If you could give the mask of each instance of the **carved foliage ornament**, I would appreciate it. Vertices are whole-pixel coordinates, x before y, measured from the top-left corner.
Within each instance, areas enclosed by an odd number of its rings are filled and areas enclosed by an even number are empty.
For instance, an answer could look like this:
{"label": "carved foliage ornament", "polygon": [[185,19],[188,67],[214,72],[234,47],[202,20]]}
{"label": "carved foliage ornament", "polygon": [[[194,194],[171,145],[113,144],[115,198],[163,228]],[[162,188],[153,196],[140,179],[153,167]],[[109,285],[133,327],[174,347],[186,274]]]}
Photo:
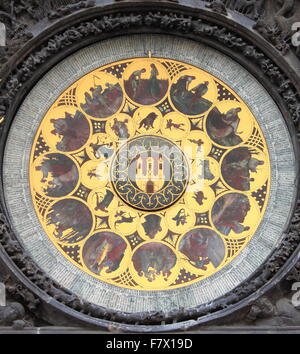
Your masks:
{"label": "carved foliage ornament", "polygon": [[[299,57],[299,33],[298,35],[300,15],[299,10],[300,0],[206,0],[205,7],[224,16],[228,16],[228,10],[239,12],[255,21],[253,28],[257,31],[280,51],[285,55],[291,48]],[[41,20],[46,17],[50,21],[67,16],[77,11],[87,8],[96,6],[96,0],[54,0],[42,2],[35,0],[17,0],[13,2],[5,0],[0,4],[0,19],[7,27],[7,48],[0,48],[0,63],[4,63],[12,55],[27,41],[33,37],[31,25]],[[178,0],[169,0],[164,2],[178,3]],[[119,2],[123,0],[115,0],[115,2]]]}

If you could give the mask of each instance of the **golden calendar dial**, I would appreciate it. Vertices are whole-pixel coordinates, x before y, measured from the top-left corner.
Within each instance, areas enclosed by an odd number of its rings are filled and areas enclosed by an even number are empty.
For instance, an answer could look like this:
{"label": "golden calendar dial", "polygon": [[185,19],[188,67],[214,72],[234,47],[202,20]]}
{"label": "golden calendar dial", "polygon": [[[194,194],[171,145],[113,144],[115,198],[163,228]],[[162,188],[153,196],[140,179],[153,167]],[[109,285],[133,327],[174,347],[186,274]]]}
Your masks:
{"label": "golden calendar dial", "polygon": [[202,280],[219,271],[236,257],[250,241],[262,220],[268,200],[270,184],[270,159],[265,138],[251,110],[232,89],[211,74],[184,62],[161,58],[132,58],[103,66],[82,77],[61,94],[45,115],[36,134],[30,160],[30,182],[33,203],[40,222],[48,237],[68,260],[93,277],[117,286],[140,290],[162,290],[182,287]]}

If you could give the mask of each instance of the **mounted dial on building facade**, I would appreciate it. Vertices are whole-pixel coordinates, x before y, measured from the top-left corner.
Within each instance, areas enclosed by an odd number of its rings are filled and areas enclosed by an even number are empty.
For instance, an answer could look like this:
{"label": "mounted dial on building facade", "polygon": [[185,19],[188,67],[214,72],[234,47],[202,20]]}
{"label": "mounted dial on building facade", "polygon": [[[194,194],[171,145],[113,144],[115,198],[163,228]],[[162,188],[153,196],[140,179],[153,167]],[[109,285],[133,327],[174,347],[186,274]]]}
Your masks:
{"label": "mounted dial on building facade", "polygon": [[77,80],[57,98],[45,115],[35,135],[30,162],[30,181],[32,200],[42,228],[64,257],[83,271],[103,281],[118,286],[143,290],[159,290],[176,288],[197,282],[219,271],[233,260],[248,244],[259,225],[267,205],[271,178],[268,148],[263,134],[251,110],[233,90],[216,77],[188,63],[162,58],[131,58],[100,67]]}

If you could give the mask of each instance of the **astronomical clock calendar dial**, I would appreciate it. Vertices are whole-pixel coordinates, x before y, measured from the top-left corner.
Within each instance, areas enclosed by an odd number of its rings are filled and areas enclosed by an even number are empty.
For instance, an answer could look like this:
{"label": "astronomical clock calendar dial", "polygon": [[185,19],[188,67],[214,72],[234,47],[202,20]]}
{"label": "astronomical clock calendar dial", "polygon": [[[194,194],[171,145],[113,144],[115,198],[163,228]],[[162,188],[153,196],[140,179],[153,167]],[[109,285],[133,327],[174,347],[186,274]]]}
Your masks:
{"label": "astronomical clock calendar dial", "polygon": [[[300,0],[214,1],[91,0],[9,1],[0,1],[0,43],[2,22],[7,28],[7,45],[0,48],[0,326],[37,326],[36,332],[52,331],[49,326],[58,326],[54,331],[81,329],[139,333],[202,330],[204,325],[229,326],[230,333],[238,328],[266,327],[268,323],[276,323],[275,331],[284,323],[294,330],[299,324],[299,315],[286,294],[293,280],[299,278],[300,224],[299,180],[300,98],[300,50],[293,45],[298,32],[291,31],[291,25],[299,19]],[[7,294],[8,306],[1,306],[1,283]]]}
{"label": "astronomical clock calendar dial", "polygon": [[159,57],[148,56],[112,62],[87,73],[62,92],[45,114],[36,132],[31,151],[29,176],[32,201],[41,226],[49,239],[68,262],[72,263],[81,271],[101,281],[119,287],[144,291],[175,289],[200,282],[220,271],[234,260],[251,241],[263,218],[268,201],[271,182],[270,159],[265,137],[252,110],[235,91],[217,77],[186,62]]}

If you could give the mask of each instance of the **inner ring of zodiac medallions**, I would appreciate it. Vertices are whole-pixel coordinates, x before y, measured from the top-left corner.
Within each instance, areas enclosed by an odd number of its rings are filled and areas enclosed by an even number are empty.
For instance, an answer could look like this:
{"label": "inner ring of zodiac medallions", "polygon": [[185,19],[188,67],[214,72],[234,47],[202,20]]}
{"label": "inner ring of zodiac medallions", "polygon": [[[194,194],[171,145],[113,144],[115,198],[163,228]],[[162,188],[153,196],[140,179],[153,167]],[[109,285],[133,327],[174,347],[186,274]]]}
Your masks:
{"label": "inner ring of zodiac medallions", "polygon": [[132,58],[103,66],[87,74],[75,82],[60,95],[43,118],[36,134],[30,161],[30,183],[32,198],[39,221],[47,235],[63,256],[85,273],[104,282],[121,287],[140,290],[155,290],[174,289],[200,281],[219,271],[231,262],[248,244],[261,222],[268,202],[271,183],[270,162],[267,144],[261,129],[250,109],[234,91],[216,77],[192,65],[174,60],[161,58]]}

